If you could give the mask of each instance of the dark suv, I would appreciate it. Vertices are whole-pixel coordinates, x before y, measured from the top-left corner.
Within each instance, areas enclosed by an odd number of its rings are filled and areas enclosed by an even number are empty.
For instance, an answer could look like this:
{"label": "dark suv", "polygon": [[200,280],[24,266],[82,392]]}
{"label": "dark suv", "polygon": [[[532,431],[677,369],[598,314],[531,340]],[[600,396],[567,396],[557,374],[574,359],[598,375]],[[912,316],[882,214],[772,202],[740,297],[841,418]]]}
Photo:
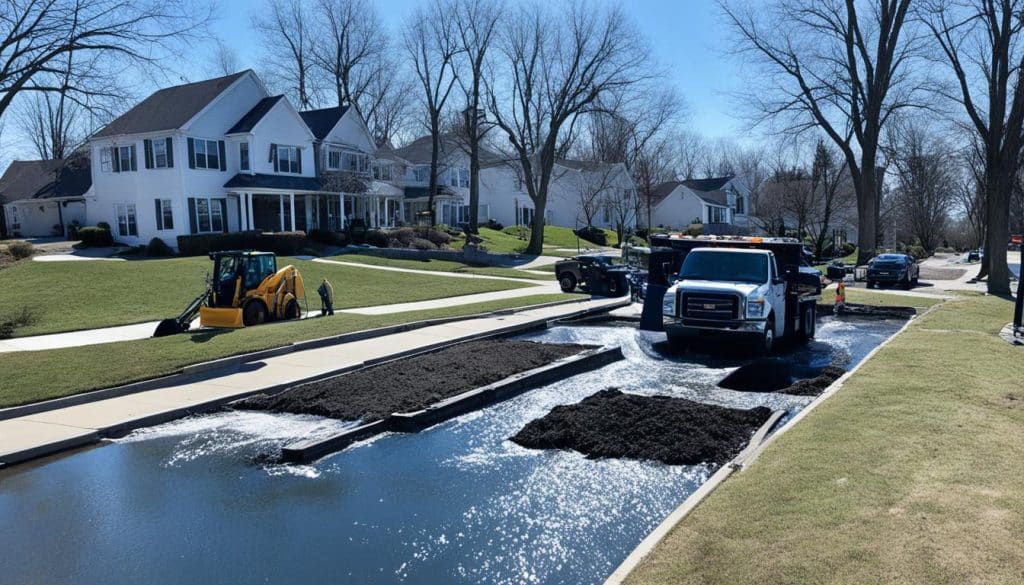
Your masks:
{"label": "dark suv", "polygon": [[905,254],[892,253],[878,255],[868,263],[867,274],[867,287],[871,288],[878,284],[884,283],[893,284],[899,284],[908,289],[918,284],[920,269],[913,257]]}

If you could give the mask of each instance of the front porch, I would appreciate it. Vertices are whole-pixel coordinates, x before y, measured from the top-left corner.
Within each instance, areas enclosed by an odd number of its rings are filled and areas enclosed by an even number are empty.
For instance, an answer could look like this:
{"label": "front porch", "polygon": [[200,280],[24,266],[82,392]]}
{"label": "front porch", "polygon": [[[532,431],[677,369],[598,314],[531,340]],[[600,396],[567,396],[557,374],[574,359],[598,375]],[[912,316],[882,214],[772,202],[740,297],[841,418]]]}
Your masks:
{"label": "front porch", "polygon": [[361,220],[364,225],[371,228],[386,228],[395,227],[405,221],[401,197],[386,193],[345,193],[252,191],[254,192],[229,192],[228,196],[237,200],[238,224],[241,231],[257,230],[267,232],[300,231],[308,232],[314,229],[337,231],[344,231],[356,220]]}

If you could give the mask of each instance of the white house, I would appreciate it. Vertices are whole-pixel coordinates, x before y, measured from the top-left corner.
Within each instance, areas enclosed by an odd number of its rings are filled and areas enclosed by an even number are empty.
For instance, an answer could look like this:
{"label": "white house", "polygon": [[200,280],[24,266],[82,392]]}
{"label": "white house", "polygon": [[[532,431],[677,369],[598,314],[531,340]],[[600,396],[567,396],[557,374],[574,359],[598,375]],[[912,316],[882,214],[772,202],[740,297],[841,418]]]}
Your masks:
{"label": "white house", "polygon": [[[375,150],[364,125],[355,112],[343,107],[300,114],[284,96],[271,96],[255,73],[249,70],[231,75],[157,91],[95,134],[88,143],[92,158],[92,195],[86,198],[88,223],[109,222],[117,240],[131,244],[144,243],[156,236],[175,247],[178,235],[250,230],[277,231],[306,230],[339,225],[343,208],[349,218],[365,209],[371,158]],[[334,168],[345,180],[331,179]]]}
{"label": "white house", "polygon": [[[702,223],[707,234],[722,234],[748,230],[751,225],[750,192],[741,180],[735,177],[714,178],[671,181],[658,185],[652,195],[652,223],[656,226],[679,229],[684,228],[692,223]],[[646,223],[646,218],[641,212],[640,223]]]}
{"label": "white house", "polygon": [[78,152],[65,159],[55,159],[12,162],[0,180],[0,212],[0,232],[9,237],[40,237],[65,235],[68,227],[74,223],[85,225],[86,218],[85,199],[92,191],[88,152]]}
{"label": "white house", "polygon": [[585,226],[589,223],[595,227],[614,229],[619,222],[631,227],[635,223],[636,199],[634,183],[624,164],[571,160],[558,160],[554,166],[545,213],[546,224],[577,228]]}

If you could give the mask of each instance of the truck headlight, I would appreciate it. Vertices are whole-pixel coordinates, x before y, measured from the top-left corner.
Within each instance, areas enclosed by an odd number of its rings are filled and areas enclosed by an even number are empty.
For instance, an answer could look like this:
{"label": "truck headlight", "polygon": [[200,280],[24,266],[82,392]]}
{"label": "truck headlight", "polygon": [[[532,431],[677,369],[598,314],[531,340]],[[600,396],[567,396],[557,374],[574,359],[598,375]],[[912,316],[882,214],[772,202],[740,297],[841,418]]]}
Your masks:
{"label": "truck headlight", "polygon": [[746,305],[746,314],[748,318],[760,318],[764,316],[765,300],[762,298],[757,299],[747,300]]}
{"label": "truck headlight", "polygon": [[675,291],[667,291],[663,299],[663,315],[672,316],[676,316],[676,295]]}

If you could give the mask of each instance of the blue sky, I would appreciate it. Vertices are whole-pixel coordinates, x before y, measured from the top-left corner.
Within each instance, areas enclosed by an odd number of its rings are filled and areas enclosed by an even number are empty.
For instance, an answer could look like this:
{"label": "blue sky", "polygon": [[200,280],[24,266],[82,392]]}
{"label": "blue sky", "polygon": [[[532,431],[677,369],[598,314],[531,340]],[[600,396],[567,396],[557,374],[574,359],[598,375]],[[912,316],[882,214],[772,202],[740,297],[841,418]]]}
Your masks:
{"label": "blue sky", "polygon": [[[721,50],[726,42],[727,32],[719,16],[717,6],[712,0],[624,0],[623,5],[645,35],[650,39],[655,57],[665,65],[688,104],[690,113],[689,121],[692,128],[710,137],[735,136],[743,129],[742,123],[730,114],[736,107],[729,93],[734,91],[739,78],[736,64]],[[220,3],[222,16],[213,28],[224,40],[252,38],[249,27],[252,12],[263,5],[262,1],[242,0],[227,0]],[[418,0],[376,0],[386,23],[397,31],[407,16],[418,4]],[[235,44],[242,67],[255,67],[259,54],[258,47],[244,48]]]}

